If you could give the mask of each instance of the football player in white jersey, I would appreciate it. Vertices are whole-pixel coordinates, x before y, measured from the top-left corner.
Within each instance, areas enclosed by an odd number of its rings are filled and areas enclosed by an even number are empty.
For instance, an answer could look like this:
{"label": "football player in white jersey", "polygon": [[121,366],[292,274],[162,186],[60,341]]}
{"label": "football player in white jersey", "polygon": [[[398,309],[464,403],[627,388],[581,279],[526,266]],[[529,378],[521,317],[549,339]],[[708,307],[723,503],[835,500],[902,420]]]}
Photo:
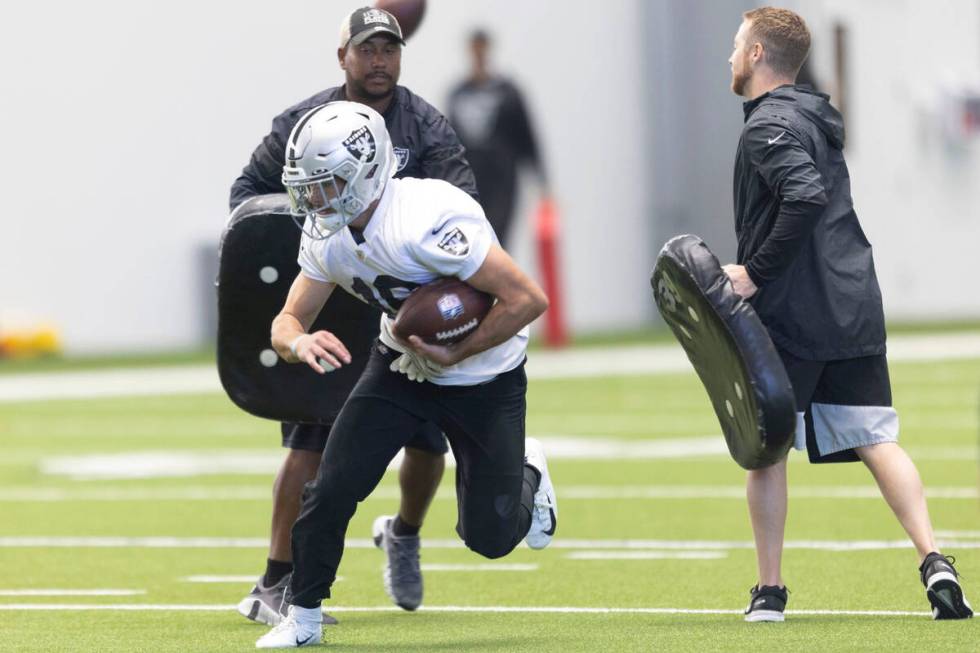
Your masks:
{"label": "football player in white jersey", "polygon": [[[365,105],[335,101],[310,112],[296,124],[287,144],[283,181],[304,231],[299,255],[300,271],[272,328],[272,344],[284,361],[305,363],[321,374],[352,361],[344,344],[328,331],[306,332],[336,286],[383,310],[381,333],[365,370],[333,426],[315,481],[307,486],[300,515],[292,532],[294,569],[285,600],[290,604],[286,619],[256,642],[258,648],[288,648],[315,644],[321,640],[321,601],[329,595],[343,553],[345,532],[358,503],[371,493],[405,440],[426,419],[443,428],[457,460],[458,533],[469,548],[491,559],[506,555],[524,538],[532,549],[547,546],[556,528],[557,503],[540,442],[525,438],[527,326],[547,308],[547,298],[503,250],[477,201],[445,181],[432,179],[392,179],[396,161],[382,117]],[[456,277],[495,297],[497,301],[475,331],[456,345],[428,345],[415,336],[400,342],[390,328],[400,304],[414,288],[446,276]]]}

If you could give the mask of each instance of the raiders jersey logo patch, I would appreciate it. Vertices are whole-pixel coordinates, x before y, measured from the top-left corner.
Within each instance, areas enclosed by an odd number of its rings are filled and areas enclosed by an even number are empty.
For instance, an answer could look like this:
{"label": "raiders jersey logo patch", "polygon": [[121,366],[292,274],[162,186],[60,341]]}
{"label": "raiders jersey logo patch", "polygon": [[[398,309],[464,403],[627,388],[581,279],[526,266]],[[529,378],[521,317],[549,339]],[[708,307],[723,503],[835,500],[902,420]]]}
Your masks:
{"label": "raiders jersey logo patch", "polygon": [[457,227],[445,234],[440,240],[438,244],[439,248],[454,256],[463,257],[469,252],[469,243],[464,233]]}
{"label": "raiders jersey logo patch", "polygon": [[393,151],[397,161],[397,171],[402,171],[408,163],[410,155],[410,151],[406,148],[394,147]]}
{"label": "raiders jersey logo patch", "polygon": [[374,158],[376,150],[376,146],[374,137],[371,131],[365,125],[350,134],[343,142],[343,144],[352,156],[364,162],[371,162]]}

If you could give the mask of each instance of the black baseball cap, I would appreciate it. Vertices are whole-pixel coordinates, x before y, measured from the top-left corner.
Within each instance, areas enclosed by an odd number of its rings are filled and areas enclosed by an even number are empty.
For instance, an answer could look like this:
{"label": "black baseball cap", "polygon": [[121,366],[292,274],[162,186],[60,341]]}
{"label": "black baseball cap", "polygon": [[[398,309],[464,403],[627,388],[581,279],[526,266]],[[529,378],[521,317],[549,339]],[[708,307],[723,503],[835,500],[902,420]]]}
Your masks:
{"label": "black baseball cap", "polygon": [[373,36],[382,34],[390,36],[403,45],[405,44],[400,26],[396,18],[390,13],[381,9],[370,7],[362,7],[351,12],[342,22],[340,36],[340,48],[346,48],[349,44],[358,45]]}

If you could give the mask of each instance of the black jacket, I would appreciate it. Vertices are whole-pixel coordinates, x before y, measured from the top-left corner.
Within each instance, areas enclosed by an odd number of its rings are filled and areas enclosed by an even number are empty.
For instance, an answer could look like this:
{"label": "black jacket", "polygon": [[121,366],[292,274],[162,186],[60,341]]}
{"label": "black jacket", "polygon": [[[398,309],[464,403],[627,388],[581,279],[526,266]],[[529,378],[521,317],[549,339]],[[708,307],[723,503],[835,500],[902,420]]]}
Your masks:
{"label": "black jacket", "polygon": [[459,84],[450,95],[447,116],[466,148],[468,158],[474,170],[483,205],[487,216],[501,240],[505,241],[512,218],[517,185],[517,173],[519,164],[527,164],[534,169],[542,183],[546,181],[545,174],[531,122],[521,93],[513,83],[501,77],[493,77],[479,84],[469,79]]}
{"label": "black jacket", "polygon": [[738,241],[738,258],[760,291],[750,300],[777,346],[803,359],[834,360],[885,353],[885,331],[881,296],[869,244],[853,208],[847,167],[843,157],[844,129],[841,114],[829,104],[828,97],[804,86],[784,86],[744,104],[745,122],[736,157],[734,177],[735,228]]}
{"label": "black jacket", "polygon": [[[474,175],[464,155],[464,149],[456,134],[443,115],[421,98],[402,86],[396,86],[392,102],[383,115],[400,165],[395,177],[437,178],[445,180],[478,199]],[[325,103],[345,99],[344,86],[328,89],[302,101],[287,109],[273,120],[271,131],[253,153],[249,163],[232,185],[230,196],[230,206],[232,210],[250,197],[263,194],[285,192],[281,179],[284,157],[284,146],[293,127],[306,112]]]}

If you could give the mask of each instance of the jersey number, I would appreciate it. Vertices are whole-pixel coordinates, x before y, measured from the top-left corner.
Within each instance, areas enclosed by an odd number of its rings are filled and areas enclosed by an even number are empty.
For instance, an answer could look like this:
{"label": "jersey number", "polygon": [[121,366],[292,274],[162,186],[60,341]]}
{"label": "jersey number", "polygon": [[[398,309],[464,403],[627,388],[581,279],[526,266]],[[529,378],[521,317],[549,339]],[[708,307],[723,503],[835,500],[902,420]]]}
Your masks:
{"label": "jersey number", "polygon": [[[386,275],[380,275],[375,278],[373,288],[360,277],[353,277],[352,282],[352,289],[363,301],[383,311],[393,317],[409,294],[421,285],[416,283],[402,280]],[[400,296],[396,296],[395,290],[401,290]]]}

